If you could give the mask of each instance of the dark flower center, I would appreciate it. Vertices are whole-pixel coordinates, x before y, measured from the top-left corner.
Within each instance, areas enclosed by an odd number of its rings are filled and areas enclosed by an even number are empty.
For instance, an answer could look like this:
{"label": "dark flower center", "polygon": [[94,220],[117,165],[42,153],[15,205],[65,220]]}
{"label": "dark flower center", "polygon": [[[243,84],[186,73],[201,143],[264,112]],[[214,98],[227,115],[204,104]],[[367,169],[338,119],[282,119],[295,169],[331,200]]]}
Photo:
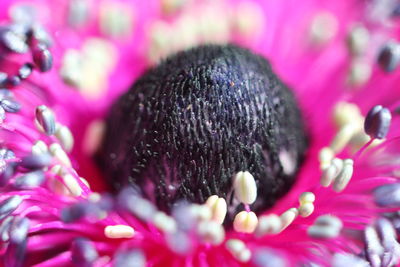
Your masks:
{"label": "dark flower center", "polygon": [[234,200],[232,192],[232,178],[238,171],[249,171],[255,178],[258,190],[257,200],[252,206],[252,210],[259,211],[272,206],[276,200],[288,191],[293,183],[299,166],[307,146],[307,142],[299,109],[292,94],[273,72],[270,65],[265,59],[246,50],[232,45],[221,46],[206,45],[176,54],[145,73],[114,105],[108,117],[105,138],[98,156],[99,165],[110,183],[116,191],[126,185],[136,186],[145,197],[153,201],[161,210],[170,211],[172,205],[182,199],[197,203],[204,203],[211,194],[226,198],[231,216],[239,204]]}

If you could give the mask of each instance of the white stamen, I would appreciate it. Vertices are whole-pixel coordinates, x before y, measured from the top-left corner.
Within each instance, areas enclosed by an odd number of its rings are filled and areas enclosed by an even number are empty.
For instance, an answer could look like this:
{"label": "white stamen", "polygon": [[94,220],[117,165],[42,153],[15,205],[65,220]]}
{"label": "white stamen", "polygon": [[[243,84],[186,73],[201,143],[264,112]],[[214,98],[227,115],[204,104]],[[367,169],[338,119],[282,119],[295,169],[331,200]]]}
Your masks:
{"label": "white stamen", "polygon": [[235,231],[245,233],[253,233],[255,230],[257,226],[258,222],[258,218],[254,212],[240,211],[235,217],[233,224]]}
{"label": "white stamen", "polygon": [[218,196],[214,195],[208,198],[205,204],[207,206],[210,208],[212,215],[212,220],[220,224],[222,224],[225,218],[227,211],[227,206],[226,202],[224,198],[219,198]]}
{"label": "white stamen", "polygon": [[359,126],[362,127],[363,122],[363,118],[360,111],[359,107],[355,104],[347,102],[340,102],[335,105],[333,112],[333,115],[335,123],[338,128],[341,128],[346,125],[353,124],[356,122],[361,125]]}
{"label": "white stamen", "polygon": [[299,203],[302,204],[309,203],[313,203],[315,200],[315,194],[311,192],[304,192],[300,195],[299,199]]}
{"label": "white stamen", "polygon": [[338,236],[339,235],[343,225],[340,219],[334,216],[328,215],[325,215],[318,217],[312,226],[308,228],[307,232],[309,236],[316,238],[334,238]]}
{"label": "white stamen", "polygon": [[90,189],[90,184],[89,183],[85,178],[81,177],[80,176],[80,181]]}
{"label": "white stamen", "polygon": [[82,194],[82,190],[83,191],[75,177],[70,174],[67,173],[62,176],[64,184],[66,186],[73,196],[79,196]]}
{"label": "white stamen", "polygon": [[46,144],[46,143],[42,142],[44,141],[39,140],[32,146],[31,151],[33,155],[40,155],[48,152],[48,148]]}
{"label": "white stamen", "polygon": [[298,215],[299,213],[298,209],[295,208],[291,208],[289,209],[280,215],[280,219],[282,223],[282,227],[281,231],[282,231],[288,227],[294,220]]}
{"label": "white stamen", "polygon": [[356,134],[359,129],[357,128],[355,124],[348,124],[344,126],[337,132],[337,133],[331,143],[330,148],[336,153],[338,153],[343,150],[344,147],[348,144],[352,137]]}
{"label": "white stamen", "polygon": [[319,155],[320,166],[321,170],[323,170],[329,166],[334,157],[334,153],[332,149],[329,147],[325,147],[320,150]]}
{"label": "white stamen", "polygon": [[135,232],[133,228],[129,226],[125,225],[116,225],[112,226],[106,226],[104,230],[104,233],[106,237],[114,239],[123,238],[131,238],[134,236],[134,232]]}
{"label": "white stamen", "polygon": [[321,176],[320,182],[323,187],[327,187],[331,185],[332,181],[339,175],[343,168],[344,163],[342,162],[344,161],[338,158],[334,158],[336,159],[333,159],[330,166],[324,170]]}
{"label": "white stamen", "polygon": [[276,234],[280,232],[282,228],[282,222],[279,216],[275,214],[271,214],[267,215],[260,216],[255,233],[258,237],[260,237],[267,234]]}
{"label": "white stamen", "polygon": [[311,215],[313,213],[314,209],[314,204],[312,203],[303,203],[303,205],[302,203],[298,209],[299,213],[299,215],[303,217],[307,217]]}
{"label": "white stamen", "polygon": [[361,25],[356,25],[358,26],[353,27],[350,32],[348,38],[348,43],[349,49],[352,54],[356,56],[361,55],[365,52],[368,47],[369,41],[369,33],[367,29]]}
{"label": "white stamen", "polygon": [[372,73],[372,69],[371,64],[362,60],[354,60],[351,65],[347,80],[350,85],[355,87],[359,87],[365,84],[370,78]]}
{"label": "white stamen", "polygon": [[241,262],[246,262],[250,260],[251,254],[250,250],[248,249],[247,248],[243,241],[242,241],[238,239],[229,239],[226,243],[226,247],[231,253],[235,258]]}
{"label": "white stamen", "polygon": [[234,185],[235,197],[241,202],[245,204],[253,204],[257,197],[257,188],[255,180],[253,176],[247,171],[243,172],[241,171],[236,174],[236,175],[234,179]]}
{"label": "white stamen", "polygon": [[343,162],[343,168],[339,175],[334,179],[333,186],[333,190],[337,191],[335,192],[340,192],[345,189],[345,188],[349,182],[353,174],[353,172],[354,166],[353,168],[354,161],[351,159],[345,159]]}
{"label": "white stamen", "polygon": [[212,218],[212,212],[209,206],[205,205],[201,205],[193,204],[190,207],[190,211],[193,217],[198,220],[200,221],[204,221],[211,220]]}
{"label": "white stamen", "polygon": [[74,142],[74,139],[72,134],[69,128],[63,125],[57,124],[56,125],[56,130],[55,135],[60,142],[65,151],[69,152],[72,150]]}
{"label": "white stamen", "polygon": [[316,14],[312,21],[310,31],[310,38],[312,42],[313,43],[317,45],[323,45],[329,42],[336,35],[338,28],[338,23],[336,18],[332,13],[328,12],[321,12],[317,14]]}
{"label": "white stamen", "polygon": [[71,167],[72,165],[70,160],[68,156],[59,144],[55,143],[51,144],[49,149],[52,155],[62,164],[67,167]]}
{"label": "white stamen", "polygon": [[297,164],[296,158],[293,156],[294,155],[286,150],[281,150],[279,153],[279,160],[281,164],[283,171],[284,174],[289,175],[293,175],[296,169]]}
{"label": "white stamen", "polygon": [[225,237],[225,233],[224,229],[221,224],[218,223],[213,221],[204,221],[199,223],[197,229],[197,233],[202,240],[206,243],[210,243],[214,245],[218,245],[222,243],[224,241]]}
{"label": "white stamen", "polygon": [[160,230],[166,233],[172,233],[176,231],[177,227],[177,225],[174,219],[163,212],[157,212],[154,216],[153,221],[154,225]]}

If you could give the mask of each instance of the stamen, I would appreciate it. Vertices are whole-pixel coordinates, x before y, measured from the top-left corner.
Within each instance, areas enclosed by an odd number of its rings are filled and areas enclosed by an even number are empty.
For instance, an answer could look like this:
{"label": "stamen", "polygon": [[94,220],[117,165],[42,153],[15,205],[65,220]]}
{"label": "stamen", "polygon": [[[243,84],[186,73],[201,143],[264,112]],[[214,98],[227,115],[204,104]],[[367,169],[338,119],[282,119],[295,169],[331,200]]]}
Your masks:
{"label": "stamen", "polygon": [[0,225],[0,238],[3,242],[7,242],[8,241],[10,236],[9,235],[9,231],[11,226],[14,219],[14,217],[12,216],[8,216],[8,217],[4,219]]}
{"label": "stamen", "polygon": [[225,233],[224,229],[221,224],[218,223],[213,221],[205,221],[199,223],[197,229],[197,233],[200,238],[206,243],[210,243],[214,245],[218,245],[222,243],[224,241],[225,237]]}
{"label": "stamen", "polygon": [[22,159],[19,165],[24,168],[32,170],[43,169],[41,168],[47,167],[51,164],[52,160],[52,157],[47,153],[42,153],[38,155],[30,155],[23,158]]}
{"label": "stamen", "polygon": [[283,227],[282,228],[282,223],[281,219],[278,215],[274,214],[268,214],[270,215],[265,215],[260,217],[258,222],[257,227],[255,232],[256,236],[260,237],[269,234],[276,234],[280,232]]}
{"label": "stamen", "polygon": [[254,232],[256,228],[258,223],[258,219],[257,215],[253,212],[241,211],[235,216],[233,224],[235,231],[243,233],[252,233]]}
{"label": "stamen", "polygon": [[5,218],[18,208],[20,204],[21,204],[23,199],[20,196],[16,195],[14,196],[12,196],[0,202],[0,220],[4,219]]}
{"label": "stamen", "polygon": [[79,28],[85,25],[88,20],[90,12],[90,8],[89,3],[85,0],[73,0],[69,2],[68,9],[68,24],[75,28]]}
{"label": "stamen", "polygon": [[13,100],[9,99],[2,99],[0,102],[0,106],[7,112],[14,113],[18,112],[21,108],[21,105],[17,102]]}
{"label": "stamen", "polygon": [[376,223],[376,227],[381,238],[381,243],[384,249],[381,266],[393,266],[397,264],[400,257],[400,246],[397,240],[397,234],[392,224],[388,219],[384,218],[379,218]]}
{"label": "stamen", "polygon": [[351,254],[343,253],[337,253],[333,256],[332,263],[332,267],[341,267],[345,266],[360,267],[367,267],[371,265],[366,261],[363,259]]}
{"label": "stamen", "polygon": [[337,191],[335,192],[339,192],[343,191],[349,182],[353,174],[353,172],[354,166],[353,168],[354,161],[351,159],[345,159],[343,162],[343,168],[338,176],[336,177],[335,178],[333,182],[333,190]]}
{"label": "stamen", "polygon": [[332,161],[334,157],[334,153],[332,149],[329,147],[325,147],[321,149],[319,153],[320,169],[323,170],[324,170],[330,166]]}
{"label": "stamen", "polygon": [[11,162],[7,164],[6,163],[5,169],[1,172],[0,173],[0,187],[1,187],[5,186],[14,175],[17,167],[17,163]]}
{"label": "stamen", "polygon": [[27,218],[15,217],[9,231],[10,241],[11,243],[16,244],[22,244],[26,240],[28,233],[30,221]]}
{"label": "stamen", "polygon": [[364,26],[360,25],[356,25],[356,26],[352,28],[347,39],[348,46],[350,51],[352,55],[357,56],[364,54],[368,47],[369,41],[370,39],[369,32]]}
{"label": "stamen", "polygon": [[378,62],[382,69],[387,72],[391,72],[395,70],[398,66],[400,62],[400,44],[394,41],[389,41],[389,42],[385,44],[380,53],[378,57]]}
{"label": "stamen", "polygon": [[99,255],[96,249],[91,241],[85,238],[78,238],[73,241],[71,248],[71,254],[72,252],[71,258],[73,263],[78,266],[92,266],[94,262],[98,259]]}
{"label": "stamen", "polygon": [[195,219],[199,221],[203,221],[212,220],[217,222],[221,224],[223,223],[224,217],[221,222],[221,220],[217,218],[212,218],[213,213],[212,212],[212,211],[208,205],[201,205],[194,204],[190,205],[190,210],[191,214]]}
{"label": "stamen", "polygon": [[52,55],[48,49],[44,46],[43,45],[39,45],[35,47],[34,46],[32,53],[33,60],[36,66],[41,72],[45,72],[49,71],[52,67],[53,63],[53,59]]}
{"label": "stamen", "polygon": [[280,218],[282,225],[281,231],[282,231],[288,227],[294,220],[298,215],[299,213],[298,209],[294,208],[290,208],[282,214],[281,213]]}
{"label": "stamen", "polygon": [[142,251],[141,251],[137,249],[133,249],[135,250],[125,251],[121,251],[117,252],[115,258],[114,267],[145,267],[146,265],[146,260],[145,256]]}
{"label": "stamen", "polygon": [[226,247],[237,260],[241,262],[247,262],[250,260],[251,256],[251,252],[246,246],[243,241],[242,241],[238,239],[229,239],[226,243]]}
{"label": "stamen", "polygon": [[358,87],[362,86],[367,83],[371,76],[372,72],[372,68],[371,64],[362,59],[354,59],[351,63],[349,72],[347,77],[349,85],[350,85],[354,87]]}
{"label": "stamen", "polygon": [[381,139],[385,138],[389,130],[391,122],[391,117],[392,119],[391,113],[388,108],[384,108],[380,105],[377,105],[372,108],[368,113],[365,120],[364,127],[365,132],[373,139]]}
{"label": "stamen", "polygon": [[72,175],[67,173],[63,175],[62,174],[63,181],[65,185],[73,196],[79,196],[81,195],[83,191],[75,177]]}
{"label": "stamen", "polygon": [[176,231],[177,230],[177,226],[176,222],[172,217],[167,215],[163,212],[156,212],[155,216],[154,214],[153,222],[156,227],[160,230],[166,233],[172,233]]}
{"label": "stamen", "polygon": [[257,197],[257,188],[254,177],[247,171],[243,172],[241,171],[236,174],[236,175],[234,179],[234,188],[235,196],[238,200],[244,204],[249,204],[247,205],[253,204]]}
{"label": "stamen", "polygon": [[53,113],[49,108],[44,105],[41,105],[36,108],[35,116],[36,114],[36,120],[39,126],[40,126],[39,129],[48,135],[53,135],[55,132],[55,118]]}
{"label": "stamen", "polygon": [[58,143],[54,143],[50,145],[49,149],[51,154],[62,164],[67,167],[71,167],[72,165],[70,160],[68,156],[62,148]]}
{"label": "stamen", "polygon": [[339,175],[343,168],[344,163],[342,162],[344,161],[338,158],[334,158],[336,159],[333,159],[329,167],[324,170],[322,174],[320,182],[323,187],[327,187],[331,185],[332,181]]}
{"label": "stamen", "polygon": [[357,125],[353,124],[347,124],[341,128],[335,136],[333,140],[330,145],[330,148],[336,153],[340,152],[348,143],[357,131],[358,129]]}
{"label": "stamen", "polygon": [[311,192],[305,192],[301,194],[299,198],[299,203],[302,204],[309,203],[313,203],[315,200],[315,194]]}
{"label": "stamen", "polygon": [[29,50],[29,48],[25,41],[25,37],[20,35],[16,32],[9,28],[4,27],[0,27],[0,44],[9,50],[9,51],[22,54],[23,53],[27,53]]}
{"label": "stamen", "polygon": [[46,143],[42,142],[44,141],[38,140],[32,147],[31,149],[32,155],[39,155],[44,154],[48,152],[48,148],[46,144]]}
{"label": "stamen", "polygon": [[330,215],[322,215],[317,218],[313,225],[308,228],[307,233],[310,236],[314,238],[334,238],[338,236],[343,226],[343,225],[340,219],[334,216]]}
{"label": "stamen", "polygon": [[219,198],[218,196],[214,195],[208,198],[205,204],[207,206],[210,208],[212,215],[212,220],[220,224],[222,224],[224,221],[227,211],[227,206],[226,202],[224,198]]}
{"label": "stamen", "polygon": [[381,256],[383,253],[384,249],[381,244],[377,233],[374,227],[370,226],[365,227],[364,235],[366,247],[365,252],[366,252],[366,256],[368,260],[371,264],[373,266],[382,266],[381,263]]}
{"label": "stamen", "polygon": [[56,137],[60,142],[62,146],[65,150],[66,152],[70,152],[72,150],[74,142],[74,139],[72,134],[69,128],[65,126],[60,124],[56,124],[56,128],[55,135]]}
{"label": "stamen", "polygon": [[320,12],[315,15],[312,21],[310,29],[310,38],[312,42],[313,43],[317,45],[323,45],[329,42],[336,35],[338,28],[338,23],[336,18],[332,13],[328,12]]}
{"label": "stamen", "polygon": [[123,238],[132,238],[134,235],[134,230],[132,227],[125,225],[115,225],[111,226],[106,226],[104,230],[104,233],[106,237],[114,239]]}
{"label": "stamen", "polygon": [[285,257],[278,252],[272,249],[266,248],[260,248],[255,250],[254,249],[252,260],[255,266],[260,267],[270,266],[277,267],[285,267],[290,266]]}
{"label": "stamen", "polygon": [[400,207],[400,183],[393,183],[395,184],[390,184],[381,186],[375,189],[373,194],[374,194],[375,203],[380,206],[385,207]]}
{"label": "stamen", "polygon": [[312,203],[303,203],[305,204],[301,204],[299,208],[298,207],[299,215],[303,217],[307,217],[311,215],[314,211],[314,204]]}
{"label": "stamen", "polygon": [[18,72],[18,76],[21,80],[25,80],[26,79],[30,76],[33,71],[34,67],[33,64],[29,63],[26,63],[19,68]]}
{"label": "stamen", "polygon": [[39,186],[44,182],[45,178],[44,172],[41,170],[36,171],[30,172],[22,176],[16,178],[14,183],[14,187],[21,190],[27,190],[35,188]]}

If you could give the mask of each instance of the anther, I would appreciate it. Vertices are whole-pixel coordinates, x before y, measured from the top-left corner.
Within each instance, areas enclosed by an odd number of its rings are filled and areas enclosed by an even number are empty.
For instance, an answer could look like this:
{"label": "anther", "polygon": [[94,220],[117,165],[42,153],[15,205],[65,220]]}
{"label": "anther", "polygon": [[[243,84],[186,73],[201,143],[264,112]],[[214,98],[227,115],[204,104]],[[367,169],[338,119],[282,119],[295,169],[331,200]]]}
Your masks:
{"label": "anther", "polygon": [[269,234],[276,234],[280,232],[282,228],[282,221],[280,217],[278,215],[274,214],[270,214],[268,215],[264,215],[259,217],[259,219],[255,233],[258,237],[260,237]]}
{"label": "anther", "polygon": [[391,113],[388,108],[384,108],[380,105],[376,105],[369,111],[366,117],[364,125],[364,129],[365,131],[371,138],[375,139],[381,139],[385,138],[389,130],[391,122],[391,117],[392,119]]}
{"label": "anther", "polygon": [[207,206],[210,208],[212,215],[212,220],[220,224],[222,224],[224,221],[227,211],[227,206],[226,202],[224,198],[219,198],[218,196],[214,195],[208,198],[205,204]]}
{"label": "anther", "polygon": [[356,56],[362,55],[366,50],[368,48],[369,38],[370,40],[369,32],[365,27],[361,25],[356,25],[358,26],[353,27],[350,32],[347,39],[348,46],[351,53],[352,54]]}
{"label": "anther", "polygon": [[238,200],[244,204],[249,204],[247,205],[253,204],[257,197],[257,188],[254,177],[247,171],[243,172],[241,171],[236,174],[236,175],[234,179],[234,188],[235,196]]}
{"label": "anther", "polygon": [[32,145],[31,151],[32,155],[39,155],[43,154],[48,153],[48,149],[47,145],[43,141],[39,140],[38,141],[37,140],[33,146]]}
{"label": "anther", "polygon": [[251,252],[246,246],[243,241],[242,241],[238,239],[229,239],[226,243],[226,247],[237,260],[241,262],[247,262],[250,260],[251,256]]}
{"label": "anther", "polygon": [[354,166],[353,168],[354,161],[351,159],[345,159],[343,162],[343,168],[339,175],[336,177],[335,178],[333,182],[333,190],[337,191],[335,192],[340,192],[344,190],[349,182],[353,174],[353,172]]}
{"label": "anther", "polygon": [[36,114],[36,121],[38,122],[39,126],[39,130],[41,130],[48,135],[53,135],[55,132],[55,118],[53,113],[49,108],[44,105],[41,105],[36,108],[35,116]]}
{"label": "anther", "polygon": [[235,216],[233,224],[235,231],[243,233],[252,233],[254,232],[256,228],[258,223],[258,219],[257,215],[253,212],[241,211]]}
{"label": "anther", "polygon": [[27,190],[35,188],[39,186],[44,182],[45,178],[44,172],[40,170],[36,171],[30,172],[22,176],[16,178],[14,182],[14,187],[21,190]]}
{"label": "anther", "polygon": [[72,150],[74,142],[74,139],[72,134],[69,128],[63,125],[57,124],[56,123],[56,128],[55,135],[60,142],[62,146],[65,150],[66,152],[70,152]]}
{"label": "anther", "polygon": [[321,149],[319,153],[320,169],[323,170],[330,166],[331,162],[332,161],[334,157],[334,153],[332,149],[329,147],[325,147]]}
{"label": "anther", "polygon": [[12,213],[13,211],[17,209],[22,202],[22,198],[20,196],[16,195],[14,196],[12,196],[0,202],[0,220],[4,219],[6,217]]}
{"label": "anther", "polygon": [[75,177],[72,175],[67,173],[62,176],[64,184],[73,196],[79,196],[82,194],[82,190],[83,191]]}
{"label": "anther", "polygon": [[338,218],[334,216],[330,215],[322,215],[317,218],[313,225],[308,228],[307,232],[309,236],[316,238],[334,238],[338,236],[343,226],[342,221]]}
{"label": "anther", "polygon": [[162,231],[166,233],[172,233],[176,231],[177,230],[177,226],[176,222],[172,217],[167,215],[163,212],[156,212],[155,216],[154,214],[153,222],[156,227]]}
{"label": "anther", "polygon": [[33,49],[32,54],[33,60],[38,69],[42,72],[46,72],[50,70],[52,67],[53,63],[53,59],[52,55],[49,50],[45,47],[41,45],[38,45]]}
{"label": "anther", "polygon": [[282,231],[288,227],[295,219],[298,215],[299,213],[298,209],[294,208],[291,208],[289,209],[280,215],[280,219],[282,223],[282,226],[281,231]]}
{"label": "anther", "polygon": [[114,239],[125,238],[131,238],[133,237],[135,232],[133,228],[129,226],[125,225],[114,225],[112,226],[106,226],[104,230],[104,233],[106,237]]}
{"label": "anther", "polygon": [[301,194],[299,198],[299,203],[302,204],[309,203],[313,203],[315,200],[315,194],[311,192],[305,192]]}
{"label": "anther", "polygon": [[203,221],[198,224],[197,231],[198,236],[200,237],[202,241],[206,243],[210,243],[214,245],[218,245],[222,243],[224,241],[225,237],[225,233],[224,229],[221,224],[218,223],[213,221]]}
{"label": "anther", "polygon": [[330,166],[325,169],[324,170],[321,176],[320,182],[323,187],[327,187],[331,185],[332,181],[339,175],[343,168],[344,162],[343,164],[343,160],[338,158],[334,158],[336,159],[333,159],[330,165]]}
{"label": "anther", "polygon": [[49,149],[51,154],[62,164],[67,167],[71,167],[72,165],[70,160],[67,154],[66,153],[59,144],[55,143],[54,143],[50,145]]}
{"label": "anther", "polygon": [[395,70],[398,66],[400,63],[400,44],[394,41],[389,41],[389,42],[385,44],[383,48],[381,50],[378,57],[378,62],[382,69],[387,72],[391,72]]}

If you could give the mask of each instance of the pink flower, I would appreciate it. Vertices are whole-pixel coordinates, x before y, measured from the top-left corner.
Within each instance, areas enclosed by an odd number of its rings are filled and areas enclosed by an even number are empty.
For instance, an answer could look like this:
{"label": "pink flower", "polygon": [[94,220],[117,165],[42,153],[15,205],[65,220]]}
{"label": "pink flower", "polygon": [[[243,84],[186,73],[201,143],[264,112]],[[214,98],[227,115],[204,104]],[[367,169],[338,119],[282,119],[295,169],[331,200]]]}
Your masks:
{"label": "pink flower", "polygon": [[[0,4],[0,142],[0,254],[4,266],[275,266],[394,266],[400,262],[400,247],[398,243],[400,192],[398,161],[400,125],[398,120],[400,92],[398,88],[400,53],[398,18],[399,8],[395,1],[319,1],[315,0],[293,1],[198,0],[120,1],[104,0],[38,1],[5,1]],[[109,189],[93,158],[101,143],[105,117],[114,101],[148,68],[157,64],[160,59],[187,48],[206,43],[224,44],[230,42],[245,47],[268,58],[275,72],[292,89],[299,102],[310,141],[309,148],[294,185],[273,207],[255,215],[250,210],[257,187],[250,172],[239,172],[236,178],[243,188],[234,187],[238,201],[246,204],[231,227],[221,225],[227,212],[225,199],[213,196],[203,205],[182,202],[166,215],[134,188],[125,188],[115,195],[108,193]],[[284,168],[291,168],[290,156],[283,153],[279,160]]]}

